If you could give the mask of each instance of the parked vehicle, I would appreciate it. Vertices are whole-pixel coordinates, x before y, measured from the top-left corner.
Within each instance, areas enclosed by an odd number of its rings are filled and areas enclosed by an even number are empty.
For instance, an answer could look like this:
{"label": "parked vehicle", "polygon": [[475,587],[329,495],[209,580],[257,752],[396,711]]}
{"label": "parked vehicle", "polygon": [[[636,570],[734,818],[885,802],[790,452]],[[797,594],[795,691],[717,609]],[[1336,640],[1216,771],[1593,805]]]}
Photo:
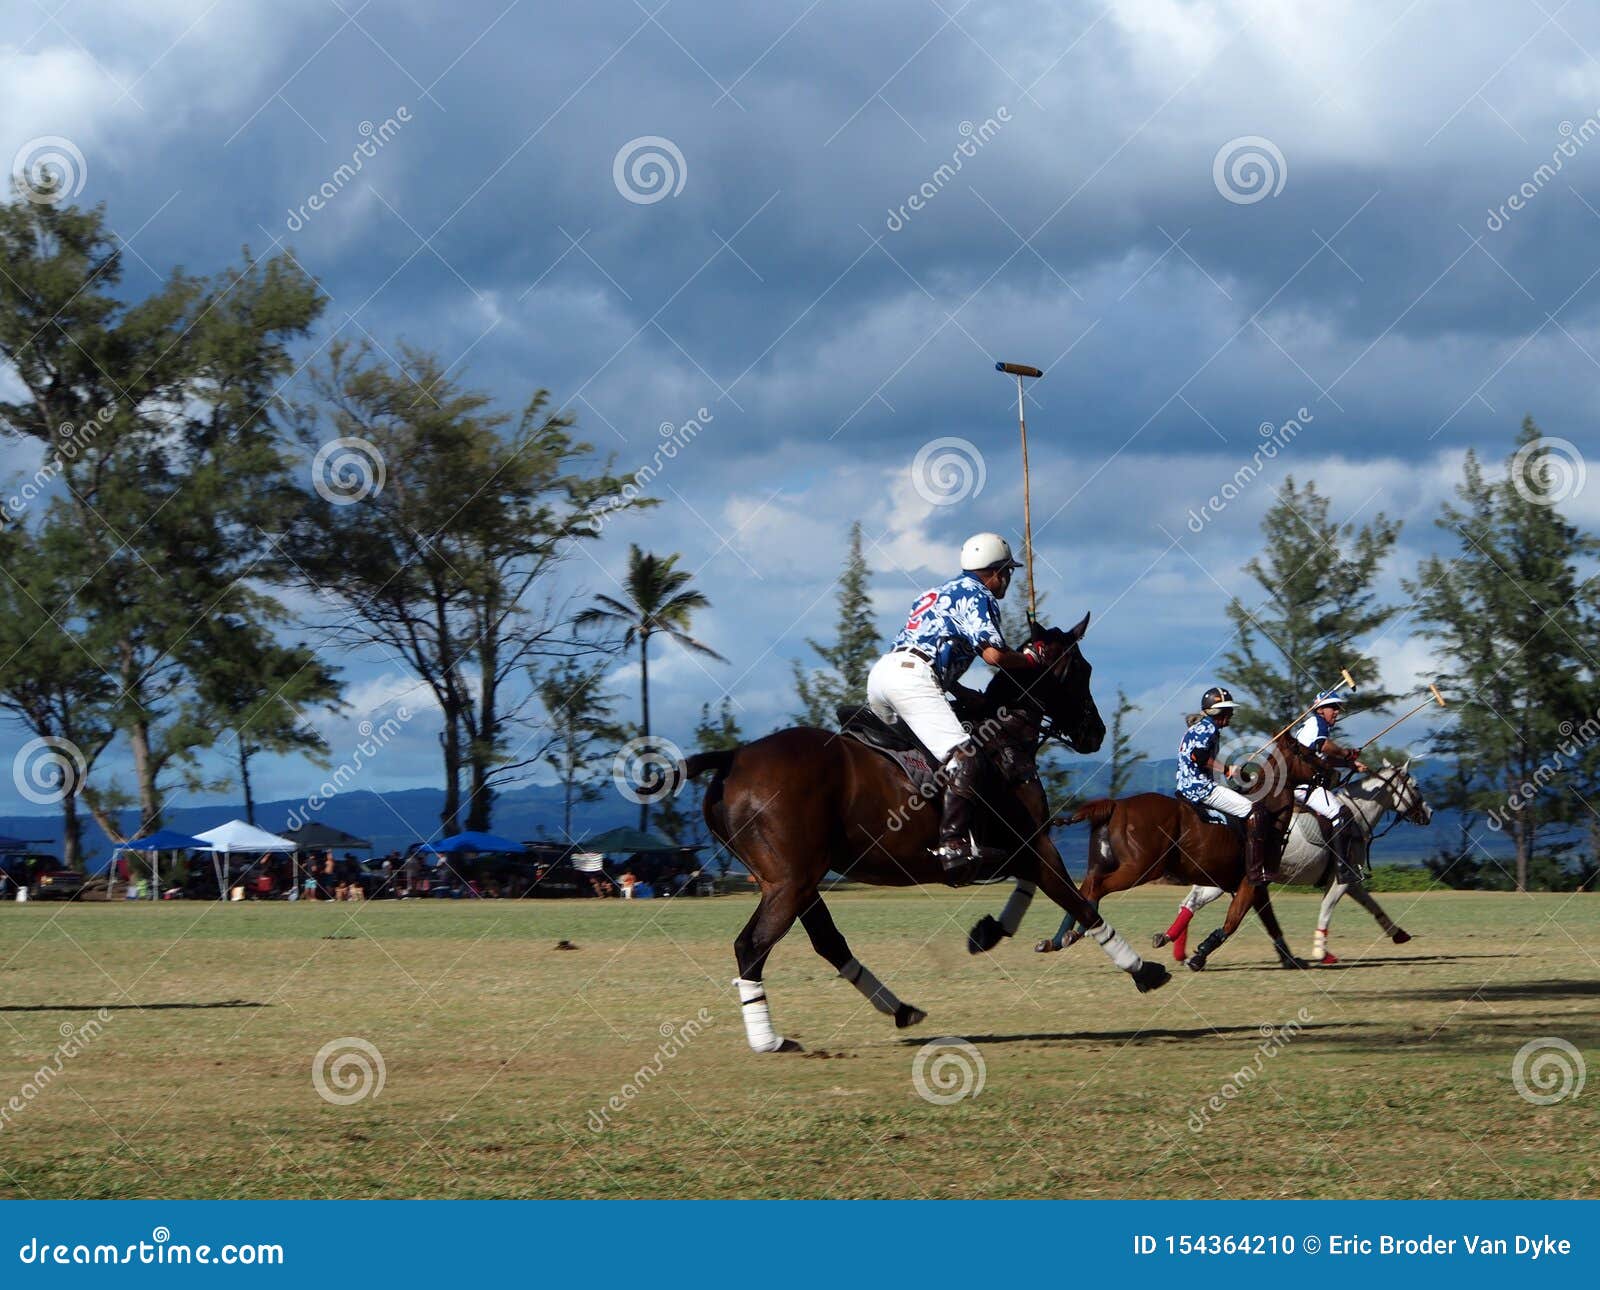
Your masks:
{"label": "parked vehicle", "polygon": [[58,862],[52,862],[52,867],[35,870],[33,886],[29,895],[34,900],[55,899],[75,899],[81,894],[88,882],[88,875],[80,871],[60,867]]}

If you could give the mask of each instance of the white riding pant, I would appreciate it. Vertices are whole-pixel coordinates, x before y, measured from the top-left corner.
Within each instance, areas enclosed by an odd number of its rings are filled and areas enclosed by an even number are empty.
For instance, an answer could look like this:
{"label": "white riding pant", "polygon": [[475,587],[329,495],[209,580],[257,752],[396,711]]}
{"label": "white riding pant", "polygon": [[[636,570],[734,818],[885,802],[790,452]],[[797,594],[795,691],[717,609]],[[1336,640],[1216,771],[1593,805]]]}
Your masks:
{"label": "white riding pant", "polygon": [[1201,804],[1217,809],[1228,816],[1241,819],[1248,817],[1254,806],[1247,797],[1223,784],[1214,784]]}
{"label": "white riding pant", "polygon": [[881,657],[869,672],[867,687],[868,704],[879,718],[891,724],[902,720],[940,763],[944,763],[953,749],[969,740],[929,663],[909,653],[892,652]]}
{"label": "white riding pant", "polygon": [[1342,809],[1342,805],[1330,790],[1321,787],[1313,788],[1302,786],[1295,790],[1295,797],[1309,809],[1321,817],[1330,821],[1336,818]]}

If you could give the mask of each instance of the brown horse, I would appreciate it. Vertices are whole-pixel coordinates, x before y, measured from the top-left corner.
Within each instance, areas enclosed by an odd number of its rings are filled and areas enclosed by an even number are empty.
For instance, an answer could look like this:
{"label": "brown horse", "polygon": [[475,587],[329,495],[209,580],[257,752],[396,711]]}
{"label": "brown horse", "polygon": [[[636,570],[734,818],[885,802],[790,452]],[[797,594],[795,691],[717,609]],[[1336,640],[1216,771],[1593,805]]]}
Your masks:
{"label": "brown horse", "polygon": [[[1252,907],[1256,911],[1284,968],[1305,967],[1289,948],[1270,902],[1268,887],[1251,884],[1246,877],[1243,838],[1235,827],[1209,822],[1195,805],[1179,797],[1145,792],[1122,799],[1101,799],[1081,805],[1068,822],[1087,821],[1091,826],[1088,867],[1081,894],[1097,907],[1102,896],[1130,889],[1162,877],[1186,884],[1217,887],[1235,893],[1222,926],[1211,933],[1187,962],[1191,970],[1202,970],[1211,954],[1234,933]],[[1330,769],[1287,734],[1275,740],[1254,779],[1242,788],[1263,813],[1274,844],[1273,855],[1279,854],[1292,816],[1294,786],[1320,781]],[[1067,932],[1062,943],[1071,944],[1082,932]],[[1049,942],[1040,942],[1036,949],[1054,948]]]}
{"label": "brown horse", "polygon": [[[768,955],[798,917],[817,952],[901,1029],[923,1021],[925,1012],[900,1000],[855,958],[818,891],[830,871],[873,885],[902,886],[940,883],[943,869],[930,853],[936,841],[938,811],[888,756],[838,732],[801,727],[785,729],[734,750],[695,755],[682,766],[681,779],[714,771],[704,799],[704,816],[713,835],[746,865],[761,887],[759,904],[734,944],[742,1009],[750,1046],[757,1051],[798,1051],[799,1045],[773,1031],[763,980]],[[1104,922],[1074,885],[1048,835],[1049,813],[1034,761],[1044,738],[1053,734],[1081,753],[1098,749],[1106,731],[1089,690],[1091,667],[1079,647],[1088,615],[1074,629],[1043,631],[1039,641],[1049,666],[1024,678],[1001,671],[985,691],[971,725],[987,754],[978,839],[989,855],[981,876],[1014,878],[1018,885],[999,924],[986,918],[995,935],[972,933],[974,953],[1011,934],[1036,886],[1081,921],[1115,963],[1130,974],[1141,992],[1157,988],[1169,979],[1163,964],[1145,962]]]}

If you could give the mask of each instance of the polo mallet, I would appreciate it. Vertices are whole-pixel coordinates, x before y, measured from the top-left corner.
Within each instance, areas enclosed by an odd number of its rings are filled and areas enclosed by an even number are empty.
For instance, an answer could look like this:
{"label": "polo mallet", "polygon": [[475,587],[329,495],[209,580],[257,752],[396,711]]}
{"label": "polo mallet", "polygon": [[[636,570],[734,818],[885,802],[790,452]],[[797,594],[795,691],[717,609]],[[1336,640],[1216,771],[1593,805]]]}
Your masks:
{"label": "polo mallet", "polygon": [[995,370],[1016,376],[1017,385],[1019,428],[1021,440],[1021,455],[1024,490],[1024,560],[1027,579],[1028,608],[1027,613],[1030,632],[1036,627],[1036,599],[1033,566],[1030,483],[1023,382],[1024,378],[1038,379],[1044,375],[1043,371],[1033,366],[996,361]]}
{"label": "polo mallet", "polygon": [[[1250,757],[1246,759],[1246,763],[1256,760],[1269,750],[1279,738],[1293,728],[1319,706],[1313,702],[1278,732]],[[1343,688],[1353,691],[1356,684],[1347,669],[1341,669],[1341,681]]]}
{"label": "polo mallet", "polygon": [[1386,726],[1381,731],[1364,742],[1361,746],[1362,750],[1375,743],[1384,735],[1406,720],[1425,709],[1432,703],[1442,708],[1447,705],[1436,683],[1429,685],[1430,696],[1417,706]]}

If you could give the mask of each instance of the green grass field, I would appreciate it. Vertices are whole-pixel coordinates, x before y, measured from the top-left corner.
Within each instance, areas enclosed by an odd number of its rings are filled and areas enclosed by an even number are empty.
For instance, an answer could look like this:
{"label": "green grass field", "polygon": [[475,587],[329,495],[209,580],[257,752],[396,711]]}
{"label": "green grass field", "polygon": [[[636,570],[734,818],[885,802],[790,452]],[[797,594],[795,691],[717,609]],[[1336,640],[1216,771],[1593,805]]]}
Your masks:
{"label": "green grass field", "polygon": [[[799,928],[776,951],[767,973],[777,1027],[807,1045],[806,1056],[756,1056],[747,1050],[735,1000],[731,940],[754,904],[749,897],[670,902],[384,902],[365,905],[4,905],[0,915],[0,1194],[42,1197],[1288,1196],[1573,1197],[1599,1191],[1600,1081],[1551,1106],[1528,1103],[1513,1085],[1512,1060],[1527,1041],[1556,1036],[1576,1046],[1593,1069],[1600,1046],[1600,896],[1391,893],[1382,899],[1418,939],[1397,948],[1349,901],[1333,927],[1342,966],[1298,973],[1278,969],[1253,919],[1202,975],[1178,968],[1169,987],[1145,997],[1090,944],[1047,957],[1030,948],[1057,923],[1053,909],[1037,903],[1018,938],[977,960],[965,953],[965,930],[980,913],[999,910],[1002,888],[837,894],[833,912],[858,956],[930,1019],[900,1033],[815,956]],[[945,1106],[922,1098],[913,1075],[921,1044],[942,1035],[970,1040],[982,1065],[982,1092]],[[327,1101],[313,1085],[313,1059],[329,1042],[354,1037],[376,1046],[383,1086],[346,1106]],[[1179,891],[1158,887],[1109,899],[1105,913],[1141,949],[1171,915]],[[1290,893],[1279,907],[1297,950],[1308,951],[1315,900]],[[1261,1029],[1308,1017],[1296,1034],[1270,1045]],[[1221,920],[1220,904],[1196,919],[1197,934]],[[927,1067],[954,1076],[959,1052]]]}

